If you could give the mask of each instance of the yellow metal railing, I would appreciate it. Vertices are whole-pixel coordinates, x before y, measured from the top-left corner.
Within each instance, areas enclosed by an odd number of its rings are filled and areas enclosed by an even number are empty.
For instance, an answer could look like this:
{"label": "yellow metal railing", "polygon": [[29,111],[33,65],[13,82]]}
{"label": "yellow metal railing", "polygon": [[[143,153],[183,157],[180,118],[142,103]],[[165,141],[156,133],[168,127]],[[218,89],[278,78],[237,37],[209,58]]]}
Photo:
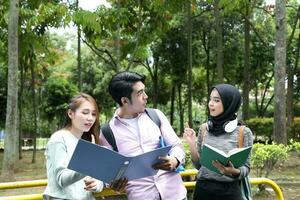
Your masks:
{"label": "yellow metal railing", "polygon": [[[23,181],[2,183],[0,183],[0,190],[3,189],[13,189],[20,188],[33,187],[37,187],[46,186],[47,184],[47,179],[41,179],[43,180]],[[250,178],[250,182],[252,185],[256,185],[265,184],[270,186],[274,191],[276,195],[277,200],[284,200],[283,194],[280,188],[275,182],[270,179],[266,178]],[[12,196],[6,197],[0,197],[0,200],[42,200],[42,194],[29,194],[27,195]],[[118,195],[116,192],[111,189],[105,188],[102,192],[98,193],[95,193],[95,197],[105,196],[109,196]],[[182,172],[180,172],[181,176],[189,176],[196,175],[198,171],[196,169],[192,169],[190,170],[186,170]],[[193,181],[188,181],[190,182],[184,182],[185,187],[188,189],[194,189],[197,182]]]}

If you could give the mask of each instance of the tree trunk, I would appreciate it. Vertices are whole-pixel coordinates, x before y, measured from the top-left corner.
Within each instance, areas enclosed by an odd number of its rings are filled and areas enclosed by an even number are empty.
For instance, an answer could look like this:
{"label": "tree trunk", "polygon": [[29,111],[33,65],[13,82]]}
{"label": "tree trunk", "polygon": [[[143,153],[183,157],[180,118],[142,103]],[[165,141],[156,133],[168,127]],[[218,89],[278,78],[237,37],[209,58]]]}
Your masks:
{"label": "tree trunk", "polygon": [[[207,93],[206,92],[207,97],[206,100],[205,105],[207,105],[208,104],[209,94],[210,96],[209,91],[211,86],[211,82],[214,80],[210,80],[210,40],[208,36],[208,34],[206,34],[206,31],[203,31],[203,37],[202,42],[203,40],[203,46],[205,51],[206,57],[206,77]],[[206,109],[206,113],[208,116],[208,109],[207,109]],[[206,106],[206,108],[208,107]]]}
{"label": "tree trunk", "polygon": [[179,117],[180,121],[179,136],[182,136],[182,134],[184,130],[184,112],[182,102],[181,88],[181,84],[180,83],[177,87],[178,91],[178,101]]}
{"label": "tree trunk", "polygon": [[275,77],[274,82],[275,80],[274,95],[274,142],[279,143],[287,144],[286,125],[286,93],[285,88],[286,66],[286,26],[285,9],[286,11],[285,5],[285,1],[280,0],[276,0],[275,11],[276,24],[275,47],[275,67],[274,71]]}
{"label": "tree trunk", "polygon": [[31,73],[31,82],[32,98],[32,102],[33,122],[33,148],[32,163],[35,163],[36,161],[36,146],[37,122],[37,111],[36,107],[37,107],[36,103],[35,86],[35,75],[34,66],[34,62],[31,61],[30,67]]}
{"label": "tree trunk", "polygon": [[23,112],[22,107],[23,106],[22,103],[23,96],[24,80],[24,66],[20,65],[20,85],[19,98],[20,100],[18,102],[19,116],[18,123],[19,129],[18,127],[19,133],[19,159],[22,159],[22,110]]}
{"label": "tree trunk", "polygon": [[217,52],[217,83],[223,83],[224,79],[223,66],[224,60],[223,62],[224,57],[223,48],[223,42],[222,23],[222,17],[219,8],[219,0],[215,0],[214,3],[214,7],[215,25],[216,34]]}
{"label": "tree trunk", "polygon": [[[82,89],[82,75],[81,77],[82,73],[81,60],[81,32],[80,25],[78,25],[77,28],[77,65],[78,81],[78,87],[80,92]],[[76,8],[78,9],[79,0],[77,0],[76,3]]]}
{"label": "tree trunk", "polygon": [[19,0],[10,0],[8,22],[8,67],[7,90],[7,107],[6,112],[5,133],[4,150],[4,154],[2,166],[2,176],[6,176],[6,181],[14,179],[14,171],[16,162],[18,161],[19,155],[18,142],[19,144],[18,127],[18,63],[18,33],[19,5]]}
{"label": "tree trunk", "polygon": [[[294,106],[293,101],[294,95],[294,80],[295,70],[297,66],[299,58],[300,35],[299,33],[299,35],[296,49],[295,62],[293,67],[291,59],[287,58],[287,77],[288,81],[287,94],[287,139],[294,138],[295,133],[294,126]],[[287,47],[287,51],[289,52],[292,41],[293,40],[297,25],[297,22],[300,21],[300,5],[298,8],[297,15],[292,31],[292,32],[288,41]]]}
{"label": "tree trunk", "polygon": [[250,65],[249,61],[250,55],[250,24],[249,20],[250,20],[249,8],[249,4],[247,4],[246,9],[244,25],[244,62],[243,81],[244,79],[243,88],[243,104],[242,108],[243,114],[243,120],[247,120],[249,117],[249,102],[250,82]]}
{"label": "tree trunk", "polygon": [[294,69],[291,65],[287,68],[288,72],[287,71],[288,76],[288,80],[287,99],[287,132],[288,138],[295,138],[294,119],[294,106],[293,101],[294,95],[294,80],[295,70],[298,64],[300,53],[300,33],[299,35],[297,44],[297,48],[295,58]]}
{"label": "tree trunk", "polygon": [[191,3],[192,2],[188,1],[188,14],[187,18],[188,18],[187,22],[188,34],[188,113],[189,125],[192,129],[193,125],[192,106],[192,28],[191,9]]}
{"label": "tree trunk", "polygon": [[171,97],[171,101],[170,116],[170,124],[173,125],[174,121],[174,108],[175,94],[175,90],[176,92],[175,88],[176,89],[174,85],[172,87]]}
{"label": "tree trunk", "polygon": [[155,66],[153,72],[153,91],[154,89],[153,100],[152,98],[153,102],[153,108],[157,108],[158,102],[158,73],[157,66]]}

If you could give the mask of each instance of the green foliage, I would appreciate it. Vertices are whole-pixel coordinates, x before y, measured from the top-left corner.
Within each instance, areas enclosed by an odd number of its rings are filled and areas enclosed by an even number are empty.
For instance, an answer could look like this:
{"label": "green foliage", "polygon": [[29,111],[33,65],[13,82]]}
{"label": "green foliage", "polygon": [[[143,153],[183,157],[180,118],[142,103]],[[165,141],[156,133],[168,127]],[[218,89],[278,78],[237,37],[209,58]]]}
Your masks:
{"label": "green foliage", "polygon": [[268,177],[269,175],[272,171],[277,163],[282,163],[287,159],[289,155],[290,147],[289,145],[277,144],[274,143],[270,144],[263,144],[257,143],[253,145],[251,160],[251,165],[254,170],[255,168],[256,176],[259,177]]}
{"label": "green foliage", "polygon": [[184,167],[185,165],[185,169],[194,169],[194,166],[192,162],[191,155],[189,148],[189,145],[185,142],[183,142],[184,149],[186,153],[185,162]]}
{"label": "green foliage", "polygon": [[[256,117],[258,118],[252,118],[246,121],[247,124],[252,131],[254,136],[254,140],[257,141],[261,141],[265,142],[270,143],[273,141],[273,128],[274,122],[273,118],[260,118]],[[299,117],[295,117],[294,120],[294,126],[292,129],[294,130],[295,134],[293,139],[297,139],[297,141],[300,137],[299,135],[300,131],[300,119]]]}
{"label": "green foliage", "polygon": [[294,141],[295,140],[290,140],[291,149],[295,151],[300,158],[300,142]]}
{"label": "green foliage", "polygon": [[51,120],[55,118],[59,119],[58,123],[63,123],[63,118],[68,105],[68,103],[70,99],[78,90],[76,86],[68,81],[66,78],[62,77],[52,77],[50,78],[49,78],[45,85],[44,98],[44,102],[42,106],[47,118]]}
{"label": "green foliage", "polygon": [[248,127],[252,130],[255,139],[254,139],[255,141],[260,140],[271,142],[272,141],[273,129],[273,125],[274,121],[273,118],[252,118],[246,121]]}
{"label": "green foliage", "polygon": [[173,28],[168,32],[167,32],[160,45],[154,53],[154,56],[156,56],[155,54],[159,55],[161,60],[160,61],[163,68],[162,67],[162,72],[170,75],[173,82],[174,83],[178,84],[182,83],[185,79],[183,77],[184,74],[186,74],[187,68],[187,40],[184,34],[183,33],[183,27],[176,27],[178,28]]}
{"label": "green foliage", "polygon": [[46,30],[47,27],[58,27],[63,26],[69,23],[71,19],[68,15],[67,13],[68,9],[66,5],[64,4],[58,4],[55,2],[51,1],[49,2],[39,3],[35,5],[31,4],[28,5],[24,4],[21,8],[20,10],[21,22],[24,26],[27,32],[30,31],[38,32],[40,34],[44,34]]}

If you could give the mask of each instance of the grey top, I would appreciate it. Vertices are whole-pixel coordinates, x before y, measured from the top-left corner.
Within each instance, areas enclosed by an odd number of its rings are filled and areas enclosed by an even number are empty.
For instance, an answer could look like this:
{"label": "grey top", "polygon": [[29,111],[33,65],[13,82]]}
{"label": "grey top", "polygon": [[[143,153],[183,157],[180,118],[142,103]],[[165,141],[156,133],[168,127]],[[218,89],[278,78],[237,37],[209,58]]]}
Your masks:
{"label": "grey top", "polygon": [[[54,133],[51,137],[47,145],[45,153],[46,161],[48,184],[43,195],[43,199],[51,199],[51,197],[56,198],[62,199],[83,200],[81,199],[90,200],[94,200],[93,193],[84,189],[85,185],[83,179],[85,175],[76,172],[67,168],[69,162],[71,158],[77,144],[78,140],[71,132],[65,129],[63,129]],[[98,181],[98,191],[102,190],[103,186],[102,182]]]}
{"label": "grey top", "polygon": [[[240,125],[231,133],[227,133],[217,136],[214,135],[210,133],[206,130],[206,134],[204,138],[204,143],[202,144],[208,144],[212,146],[225,152],[227,152],[235,148],[237,148],[238,144],[238,137]],[[241,172],[239,176],[235,177],[226,175],[222,175],[211,171],[205,167],[201,166],[199,162],[193,162],[194,166],[198,169],[200,168],[197,177],[198,180],[214,180],[222,182],[232,182],[240,179],[248,175],[250,171],[250,160],[251,156],[250,154],[245,165],[239,168]],[[244,130],[243,137],[244,135],[243,142],[243,146],[245,147],[254,145],[253,144],[253,136],[251,130],[247,127],[245,127]],[[199,130],[197,143],[198,149],[201,158],[202,143],[202,140],[201,127]]]}

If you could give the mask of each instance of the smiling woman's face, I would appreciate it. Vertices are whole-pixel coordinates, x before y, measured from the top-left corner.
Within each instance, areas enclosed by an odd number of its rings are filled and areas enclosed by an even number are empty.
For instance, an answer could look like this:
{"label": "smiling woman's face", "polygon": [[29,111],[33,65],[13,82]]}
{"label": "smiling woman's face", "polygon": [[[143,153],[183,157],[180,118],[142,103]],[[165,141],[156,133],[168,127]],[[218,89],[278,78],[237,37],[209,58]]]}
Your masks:
{"label": "smiling woman's face", "polygon": [[69,112],[68,114],[72,121],[71,132],[81,133],[89,131],[95,122],[96,118],[96,110],[93,104],[90,102],[86,100],[84,100],[78,108],[74,111],[69,110]]}

